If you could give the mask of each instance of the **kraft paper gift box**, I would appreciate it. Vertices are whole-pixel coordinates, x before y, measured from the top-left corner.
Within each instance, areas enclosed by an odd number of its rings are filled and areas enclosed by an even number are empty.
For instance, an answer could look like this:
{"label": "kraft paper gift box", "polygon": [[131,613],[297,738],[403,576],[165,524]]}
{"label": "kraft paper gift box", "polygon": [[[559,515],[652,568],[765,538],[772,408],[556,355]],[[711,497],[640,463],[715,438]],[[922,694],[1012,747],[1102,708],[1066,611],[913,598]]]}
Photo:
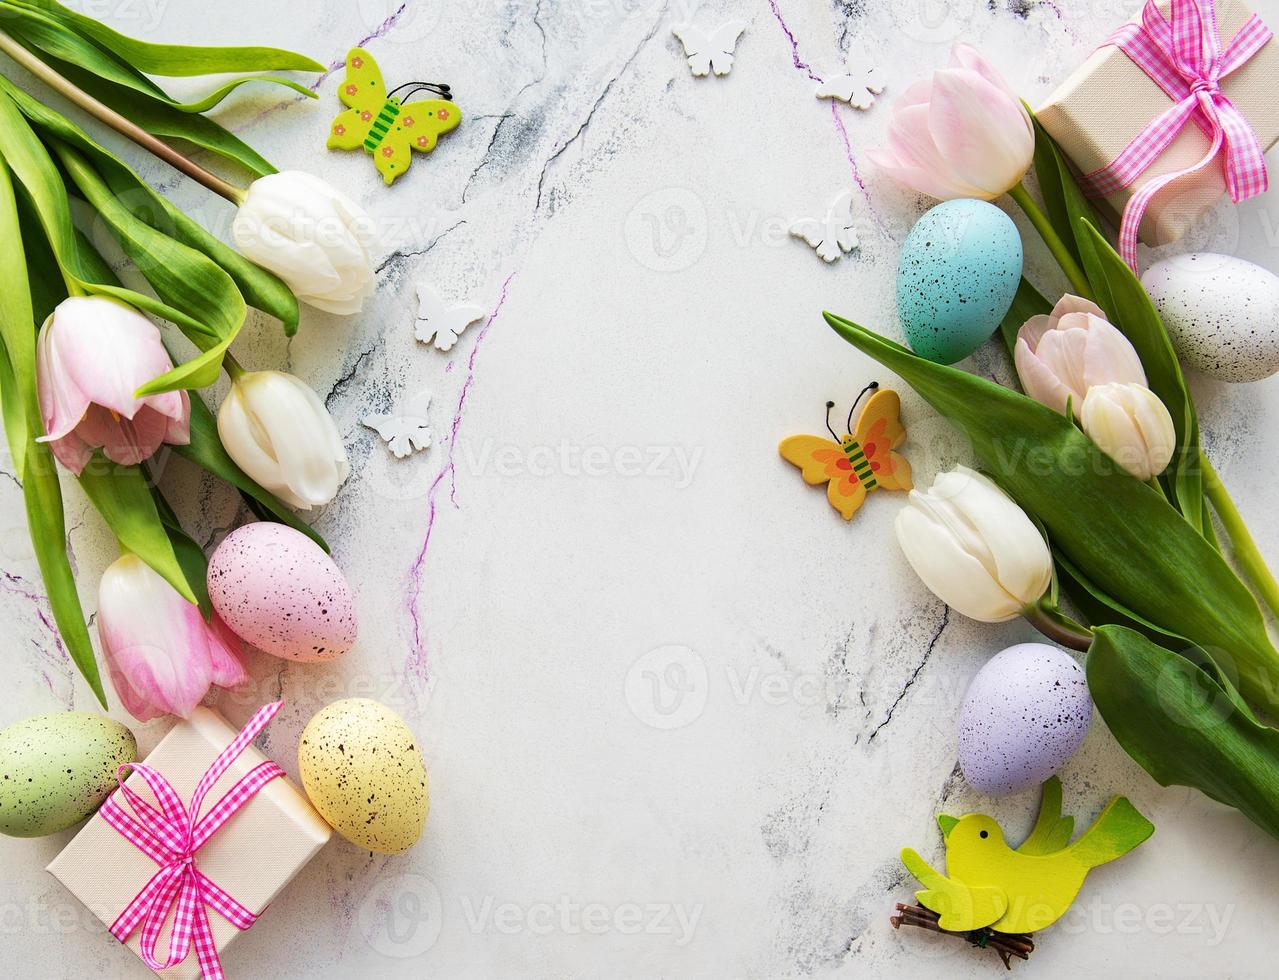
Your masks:
{"label": "kraft paper gift box", "polygon": [[[196,853],[197,868],[255,914],[260,914],[322,847],[331,836],[331,829],[286,777],[273,778]],[[108,927],[157,871],[158,865],[97,814],[46,868]],[[144,761],[166,777],[185,804],[214,759],[239,733],[210,708],[198,707],[188,721],[178,723]],[[241,777],[267,758],[250,743],[207,794],[200,813],[207,813]],[[206,910],[218,952],[222,952],[243,933],[212,908]],[[185,960],[157,974],[169,980],[193,980],[201,975],[193,945]],[[136,772],[127,780],[128,787],[154,806],[155,797]],[[172,911],[156,946],[157,959],[167,960]],[[127,945],[139,957],[141,927],[129,938]],[[132,814],[129,804],[120,798],[123,808]]]}
{"label": "kraft paper gift box", "polygon": [[[1081,174],[1088,174],[1112,162],[1137,134],[1172,104],[1170,97],[1126,54],[1111,44],[1096,50],[1035,112],[1039,120]],[[1219,158],[1198,173],[1174,181],[1155,195],[1140,224],[1140,240],[1151,246],[1178,240],[1226,191]],[[1251,59],[1221,81],[1221,92],[1235,105],[1255,131],[1263,149],[1268,151],[1279,137],[1279,39],[1271,38]],[[1212,143],[1192,119],[1162,155],[1134,183],[1096,202],[1116,223],[1130,197],[1146,183],[1161,175],[1192,166],[1206,154]],[[1216,10],[1223,51],[1253,11],[1240,0],[1216,0]],[[1170,3],[1164,0],[1157,7],[1168,18]]]}

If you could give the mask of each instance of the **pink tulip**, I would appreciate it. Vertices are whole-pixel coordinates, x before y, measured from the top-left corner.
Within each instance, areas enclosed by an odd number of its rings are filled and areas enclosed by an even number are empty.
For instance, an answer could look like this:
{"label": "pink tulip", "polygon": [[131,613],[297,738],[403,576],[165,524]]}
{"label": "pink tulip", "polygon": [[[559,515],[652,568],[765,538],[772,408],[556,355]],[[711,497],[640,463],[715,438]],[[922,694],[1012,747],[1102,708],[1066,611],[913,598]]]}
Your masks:
{"label": "pink tulip", "polygon": [[206,624],[198,607],[185,601],[173,587],[136,555],[126,554],[113,563],[103,575],[99,586],[98,633],[113,685],[126,710],[143,722],[169,713],[187,718],[213,685],[231,688],[249,679],[241,655],[241,642],[216,615]]}
{"label": "pink tulip", "polygon": [[1066,413],[1068,402],[1075,417],[1079,418],[1089,387],[1110,383],[1146,385],[1146,377],[1140,360],[1130,341],[1106,319],[1102,310],[1090,301],[1068,294],[1057,303],[1051,314],[1033,316],[1020,328],[1014,351],[1014,361],[1022,385],[1027,395],[1060,413]]}
{"label": "pink tulip", "polygon": [[184,390],[135,399],[134,392],[142,385],[174,367],[154,324],[132,307],[104,297],[72,297],[59,304],[39,331],[36,368],[39,402],[46,433],[41,440],[50,442],[53,453],[64,466],[79,475],[97,447],[117,464],[136,464],[150,457],[164,444],[183,445],[189,443],[190,401]]}
{"label": "pink tulip", "polygon": [[888,147],[869,150],[868,157],[898,181],[937,199],[972,198],[991,200],[1016,186],[1029,168],[1034,150],[1034,132],[1029,114],[1014,91],[974,47],[960,43],[952,49],[950,67],[933,72],[932,78],[914,82],[893,105],[888,130]]}

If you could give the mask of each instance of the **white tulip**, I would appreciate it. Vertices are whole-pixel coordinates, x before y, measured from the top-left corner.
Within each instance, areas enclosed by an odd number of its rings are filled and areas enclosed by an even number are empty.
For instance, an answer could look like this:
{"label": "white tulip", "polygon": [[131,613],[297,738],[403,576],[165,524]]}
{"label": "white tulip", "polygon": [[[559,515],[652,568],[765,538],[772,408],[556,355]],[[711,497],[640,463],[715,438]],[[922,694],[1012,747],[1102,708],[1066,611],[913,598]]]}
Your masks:
{"label": "white tulip", "polygon": [[217,429],[225,449],[246,474],[290,505],[303,510],[330,502],[349,473],[348,459],[337,427],[317,394],[298,378],[280,371],[244,372],[233,380],[230,392],[218,410]]}
{"label": "white tulip", "polygon": [[1174,423],[1167,408],[1155,394],[1143,385],[1112,383],[1092,386],[1085,396],[1080,414],[1080,423],[1085,432],[1101,449],[1125,470],[1138,479],[1146,481],[1163,472],[1171,460],[1176,444]]}
{"label": "white tulip", "polygon": [[895,521],[896,535],[909,563],[932,592],[963,615],[986,623],[1012,620],[1044,595],[1051,581],[1053,559],[1040,531],[1023,510],[987,477],[960,465],[954,471],[939,474],[928,491],[913,490]]}
{"label": "white tulip", "polygon": [[325,311],[341,314],[357,313],[373,289],[375,273],[370,249],[375,239],[373,221],[361,207],[326,182],[305,172],[286,171],[258,178],[250,186],[234,220],[232,232],[236,245],[247,257],[282,278],[300,300]]}

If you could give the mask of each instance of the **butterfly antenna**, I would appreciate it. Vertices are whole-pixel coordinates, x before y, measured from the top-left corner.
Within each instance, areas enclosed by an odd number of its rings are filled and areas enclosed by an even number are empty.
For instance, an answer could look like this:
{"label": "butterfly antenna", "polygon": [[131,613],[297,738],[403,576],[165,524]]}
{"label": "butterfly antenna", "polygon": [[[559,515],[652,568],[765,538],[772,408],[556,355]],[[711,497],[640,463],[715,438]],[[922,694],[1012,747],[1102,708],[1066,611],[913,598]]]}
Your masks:
{"label": "butterfly antenna", "polygon": [[858,404],[865,395],[869,392],[878,389],[879,385],[878,381],[872,381],[859,393],[853,404],[850,408],[846,428],[851,435],[851,429],[853,414]]}
{"label": "butterfly antenna", "polygon": [[388,97],[404,89],[412,89],[402,99],[406,101],[418,92],[423,90],[431,92],[446,100],[453,101],[451,89],[447,83],[423,82],[410,82],[399,86],[389,92]]}
{"label": "butterfly antenna", "polygon": [[826,427],[832,436],[837,442],[841,441],[840,437],[835,431],[831,425],[830,420],[830,412],[834,405],[834,401],[828,401],[826,404]]}

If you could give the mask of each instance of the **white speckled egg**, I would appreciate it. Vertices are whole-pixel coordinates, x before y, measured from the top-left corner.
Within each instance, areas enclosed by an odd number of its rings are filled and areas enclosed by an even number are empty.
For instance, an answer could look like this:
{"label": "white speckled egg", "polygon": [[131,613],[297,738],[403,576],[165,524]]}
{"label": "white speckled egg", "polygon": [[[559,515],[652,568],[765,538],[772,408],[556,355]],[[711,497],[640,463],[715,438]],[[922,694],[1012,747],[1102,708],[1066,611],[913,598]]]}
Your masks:
{"label": "white speckled egg", "polygon": [[1153,264],[1142,277],[1143,285],[1160,314],[1181,360],[1187,365],[1223,381],[1238,383],[1260,380],[1279,371],[1279,278],[1264,268],[1232,256],[1200,252],[1171,257]]}
{"label": "white speckled egg", "polygon": [[349,650],[357,636],[357,621],[353,595],[341,571],[323,549],[301,532],[278,523],[262,522],[242,526],[223,539],[208,564],[208,589],[213,606],[231,630],[254,647],[279,657],[307,662],[332,660]]}
{"label": "white speckled egg", "polygon": [[0,731],[0,833],[20,837],[44,836],[66,829],[92,813],[117,786],[116,767],[136,761],[136,742],[132,733],[120,723],[101,715],[70,711],[40,715],[13,724]]}
{"label": "white speckled egg", "polygon": [[301,779],[312,804],[332,827],[353,843],[376,853],[399,853],[411,847],[421,836],[430,806],[426,768],[412,731],[390,708],[370,699],[346,699],[329,704],[313,717],[302,733],[298,756]]}
{"label": "white speckled egg", "polygon": [[1011,793],[1037,786],[1060,769],[1082,744],[1092,718],[1092,704],[1083,669],[1067,652],[1042,643],[1026,643],[1009,647],[990,660],[977,674],[967,691],[961,713],[958,746],[959,764],[968,783],[979,791],[995,795]]}
{"label": "white speckled egg", "polygon": [[932,208],[915,223],[901,249],[897,279],[897,307],[908,342],[914,353],[938,363],[951,364],[971,354],[991,336],[1010,307],[1020,280],[1023,256],[1020,236],[1010,217],[989,202],[974,200],[951,200]]}

